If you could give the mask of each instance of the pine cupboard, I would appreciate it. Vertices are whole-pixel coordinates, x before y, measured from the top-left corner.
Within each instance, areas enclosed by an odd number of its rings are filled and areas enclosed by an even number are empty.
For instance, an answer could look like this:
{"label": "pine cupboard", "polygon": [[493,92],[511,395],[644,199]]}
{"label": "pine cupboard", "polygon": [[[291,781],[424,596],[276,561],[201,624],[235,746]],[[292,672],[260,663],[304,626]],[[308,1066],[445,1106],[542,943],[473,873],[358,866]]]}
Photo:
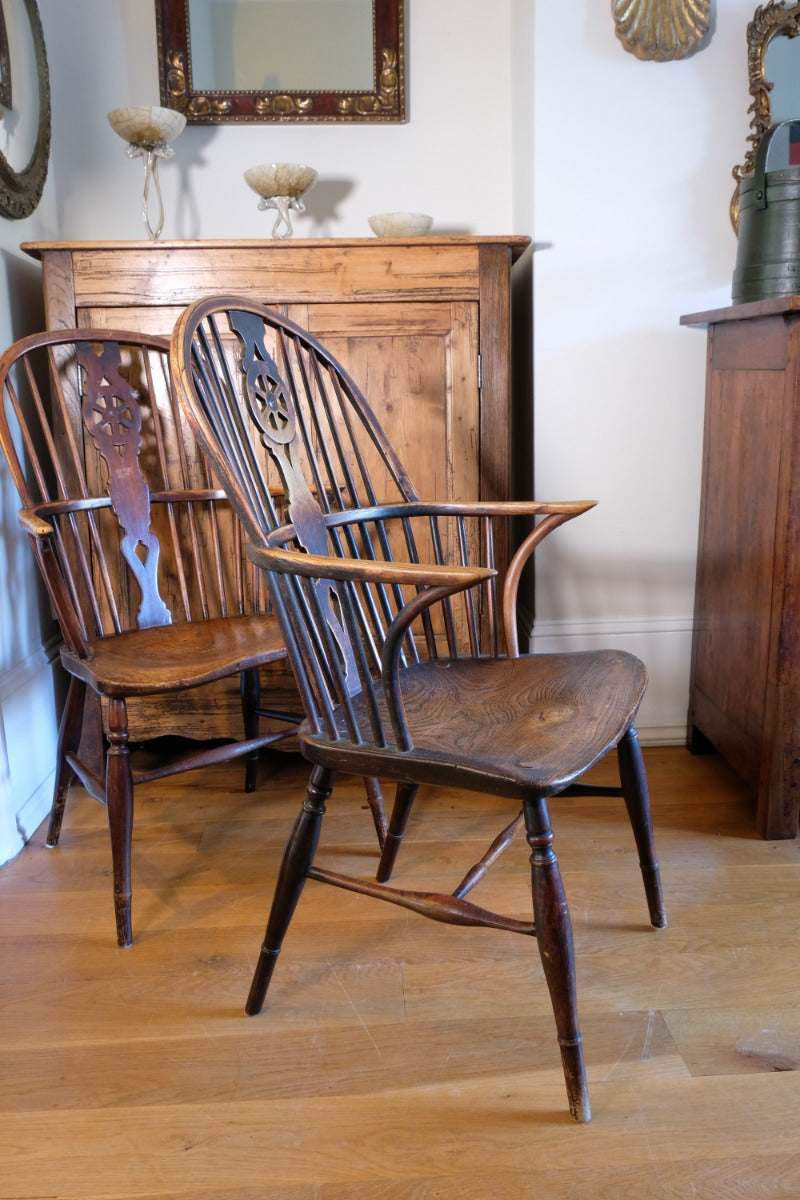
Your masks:
{"label": "pine cupboard", "polygon": [[[23,250],[41,261],[47,328],[100,326],[169,334],[180,312],[190,301],[212,292],[242,293],[274,306],[311,330],[346,365],[386,428],[421,494],[438,499],[509,498],[512,494],[512,268],[516,262],[517,290],[527,296],[528,237],[432,237],[405,239],[299,239],[24,243]],[[238,701],[205,697],[204,732],[228,733],[227,721],[238,722]],[[515,345],[519,378],[530,384],[530,329]],[[160,732],[157,719],[148,714],[142,717],[141,737]],[[197,728],[196,713],[187,714],[186,732]],[[524,398],[520,407],[530,422],[530,398]]]}

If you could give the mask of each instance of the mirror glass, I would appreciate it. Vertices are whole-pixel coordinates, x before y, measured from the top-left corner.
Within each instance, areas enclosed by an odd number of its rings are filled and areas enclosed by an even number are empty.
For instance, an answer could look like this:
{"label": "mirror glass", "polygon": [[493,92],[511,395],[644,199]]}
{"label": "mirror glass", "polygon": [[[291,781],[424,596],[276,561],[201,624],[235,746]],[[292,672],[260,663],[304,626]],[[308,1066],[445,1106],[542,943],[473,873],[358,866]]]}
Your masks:
{"label": "mirror glass", "polygon": [[765,78],[773,85],[770,97],[771,117],[773,124],[800,116],[800,40],[784,36],[772,38],[767,47],[765,57]]}
{"label": "mirror glass", "polygon": [[372,0],[189,0],[190,44],[193,86],[198,90],[290,91],[295,90],[369,90],[372,86]]}
{"label": "mirror glass", "polygon": [[184,113],[188,122],[259,121],[404,121],[404,65],[403,0],[156,0],[161,103]]}

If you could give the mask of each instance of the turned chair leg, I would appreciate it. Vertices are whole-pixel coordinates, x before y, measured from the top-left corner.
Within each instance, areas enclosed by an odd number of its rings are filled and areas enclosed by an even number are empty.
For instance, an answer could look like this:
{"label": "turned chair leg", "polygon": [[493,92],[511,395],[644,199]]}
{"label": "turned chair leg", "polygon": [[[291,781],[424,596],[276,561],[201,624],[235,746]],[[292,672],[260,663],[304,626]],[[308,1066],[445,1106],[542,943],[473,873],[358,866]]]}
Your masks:
{"label": "turned chair leg", "polygon": [[381,856],[376,876],[378,882],[389,882],[404,835],[407,823],[420,785],[401,781],[397,786],[394,804],[382,848]]}
{"label": "turned chair leg", "polygon": [[[258,668],[249,668],[240,674],[240,693],[244,726],[245,740],[257,738],[259,731],[260,678]],[[256,789],[259,751],[255,750],[248,754],[245,761],[245,790],[250,793]]]}
{"label": "turned chair leg", "polygon": [[58,844],[70,784],[75,777],[75,772],[67,760],[67,755],[77,753],[80,744],[86,686],[81,680],[71,675],[60,725],[57,748],[57,765],[52,804],[46,842],[47,847],[54,847]]}
{"label": "turned chair leg", "polygon": [[571,920],[559,866],[552,847],[553,835],[546,799],[541,799],[525,801],[524,812],[528,844],[531,848],[531,865],[534,918],[538,945],[555,1017],[570,1112],[575,1121],[586,1122],[592,1119],[577,1011],[577,995]]}
{"label": "turned chair leg", "polygon": [[118,945],[126,947],[132,944],[131,899],[131,850],[133,815],[133,788],[128,741],[127,712],[124,700],[110,699],[108,706],[108,731],[109,747],[106,766],[106,797],[112,854],[115,911]]}
{"label": "turned chair leg", "polygon": [[625,802],[636,843],[651,923],[654,927],[663,928],[667,923],[662,891],[659,866],[655,854],[647,777],[637,731],[631,726],[617,747],[621,783]]}
{"label": "turned chair leg", "polygon": [[325,768],[315,767],[312,771],[304,803],[285,848],[269,916],[264,940],[254,974],[245,1008],[247,1015],[254,1015],[261,1011],[284,938],[302,891],[317,848],[326,801],[331,793],[335,776],[333,772]]}
{"label": "turned chair leg", "polygon": [[379,847],[383,847],[387,833],[387,822],[382,791],[377,777],[363,777],[367,801],[371,811],[375,827]]}

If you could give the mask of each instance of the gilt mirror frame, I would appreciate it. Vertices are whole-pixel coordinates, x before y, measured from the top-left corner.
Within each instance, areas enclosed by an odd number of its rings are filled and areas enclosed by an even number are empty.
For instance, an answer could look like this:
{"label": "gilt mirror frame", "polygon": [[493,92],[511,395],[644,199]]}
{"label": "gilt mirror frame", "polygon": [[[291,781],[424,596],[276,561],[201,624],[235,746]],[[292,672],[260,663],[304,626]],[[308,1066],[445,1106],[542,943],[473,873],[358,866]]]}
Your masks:
{"label": "gilt mirror frame", "polygon": [[161,105],[183,112],[188,123],[211,124],[234,122],[405,122],[405,73],[404,0],[372,0],[373,87],[371,91],[326,91],[313,89],[277,91],[214,90],[196,91],[193,86],[189,25],[189,0],[155,0]]}
{"label": "gilt mirror frame", "polygon": [[[36,209],[43,192],[48,166],[51,136],[50,81],[43,30],[36,0],[22,0],[29,21],[33,44],[37,76],[38,104],[38,118],[36,138],[32,154],[26,166],[20,170],[15,169],[0,151],[0,215],[14,219],[21,219],[28,216]],[[10,80],[12,72],[10,60],[6,69]]]}
{"label": "gilt mirror frame", "polygon": [[792,38],[800,34],[800,2],[787,3],[782,0],[775,0],[765,5],[759,6],[747,28],[749,92],[753,100],[747,112],[751,114],[751,131],[747,139],[750,144],[743,163],[734,167],[732,174],[737,184],[731,201],[730,214],[734,230],[738,232],[739,204],[739,183],[753,175],[759,144],[773,123],[771,97],[774,83],[766,79],[765,67],[766,55],[769,44],[776,37],[784,36]]}
{"label": "gilt mirror frame", "polygon": [[4,15],[0,4],[0,116],[2,111],[12,106],[12,88],[10,56]]}

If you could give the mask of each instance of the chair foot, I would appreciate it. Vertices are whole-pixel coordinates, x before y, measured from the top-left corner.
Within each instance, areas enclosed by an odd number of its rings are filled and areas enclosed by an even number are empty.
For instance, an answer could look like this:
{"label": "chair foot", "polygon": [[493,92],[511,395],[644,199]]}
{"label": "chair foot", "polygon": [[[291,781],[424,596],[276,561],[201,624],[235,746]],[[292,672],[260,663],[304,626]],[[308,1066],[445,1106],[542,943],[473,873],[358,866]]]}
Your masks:
{"label": "chair foot", "polygon": [[67,756],[77,751],[80,743],[83,720],[83,711],[86,686],[75,677],[71,677],[60,724],[57,749],[57,768],[49,823],[46,839],[46,845],[52,848],[58,844],[70,784],[75,777],[75,772],[69,764]]}
{"label": "chair foot", "polygon": [[125,948],[130,947],[133,941],[132,932],[131,907],[131,896],[130,892],[125,895],[115,895],[114,899],[117,940],[119,946]]}
{"label": "chair foot", "polygon": [[123,947],[132,944],[131,910],[131,851],[133,816],[133,785],[128,744],[127,713],[125,701],[117,699],[108,699],[108,733],[109,747],[106,765],[106,799],[111,845],[114,882],[114,899],[118,944]]}
{"label": "chair foot", "polygon": [[654,928],[666,928],[668,924],[664,903],[658,863],[653,867],[642,866],[641,870],[651,923]]}
{"label": "chair foot", "polygon": [[568,1100],[571,1114],[576,1121],[587,1122],[591,1115],[578,1019],[573,937],[570,915],[559,866],[553,847],[553,836],[546,799],[541,798],[523,803],[527,840],[531,850],[531,872],[535,929],[544,973],[551,999],[558,1036]]}
{"label": "chair foot", "polygon": [[363,777],[367,801],[373,817],[379,848],[383,847],[387,832],[387,821],[382,793],[377,777]]}
{"label": "chair foot", "polygon": [[50,818],[45,843],[48,848],[55,848],[58,844],[66,805],[68,785],[62,786],[57,786],[51,809]]}
{"label": "chair foot", "polygon": [[259,958],[245,1005],[245,1013],[250,1016],[258,1015],[262,1010],[265,999],[280,952],[280,948],[271,949],[265,944],[261,948]]}
{"label": "chair foot", "polygon": [[620,775],[624,798],[639,856],[640,865],[651,924],[657,928],[665,928],[667,923],[661,884],[659,866],[655,853],[647,776],[636,730],[632,725],[617,746]]}
{"label": "chair foot", "polygon": [[261,1011],[283,941],[301,894],[316,851],[326,801],[331,794],[334,778],[333,772],[316,766],[312,771],[304,803],[285,848],[263,942],[247,999],[245,1010],[248,1015],[255,1015]]}
{"label": "chair foot", "polygon": [[570,1114],[574,1120],[580,1123],[588,1123],[591,1119],[591,1106],[588,1092],[581,1037],[576,1040],[567,1042],[560,1040],[561,1057],[566,1086]]}
{"label": "chair foot", "polygon": [[256,791],[259,758],[259,753],[256,751],[246,757],[245,764],[245,791],[249,793]]}
{"label": "chair foot", "polygon": [[399,850],[403,840],[408,819],[417,794],[419,785],[401,782],[397,784],[396,794],[391,816],[382,846],[382,852],[376,876],[377,882],[386,883],[391,877]]}

